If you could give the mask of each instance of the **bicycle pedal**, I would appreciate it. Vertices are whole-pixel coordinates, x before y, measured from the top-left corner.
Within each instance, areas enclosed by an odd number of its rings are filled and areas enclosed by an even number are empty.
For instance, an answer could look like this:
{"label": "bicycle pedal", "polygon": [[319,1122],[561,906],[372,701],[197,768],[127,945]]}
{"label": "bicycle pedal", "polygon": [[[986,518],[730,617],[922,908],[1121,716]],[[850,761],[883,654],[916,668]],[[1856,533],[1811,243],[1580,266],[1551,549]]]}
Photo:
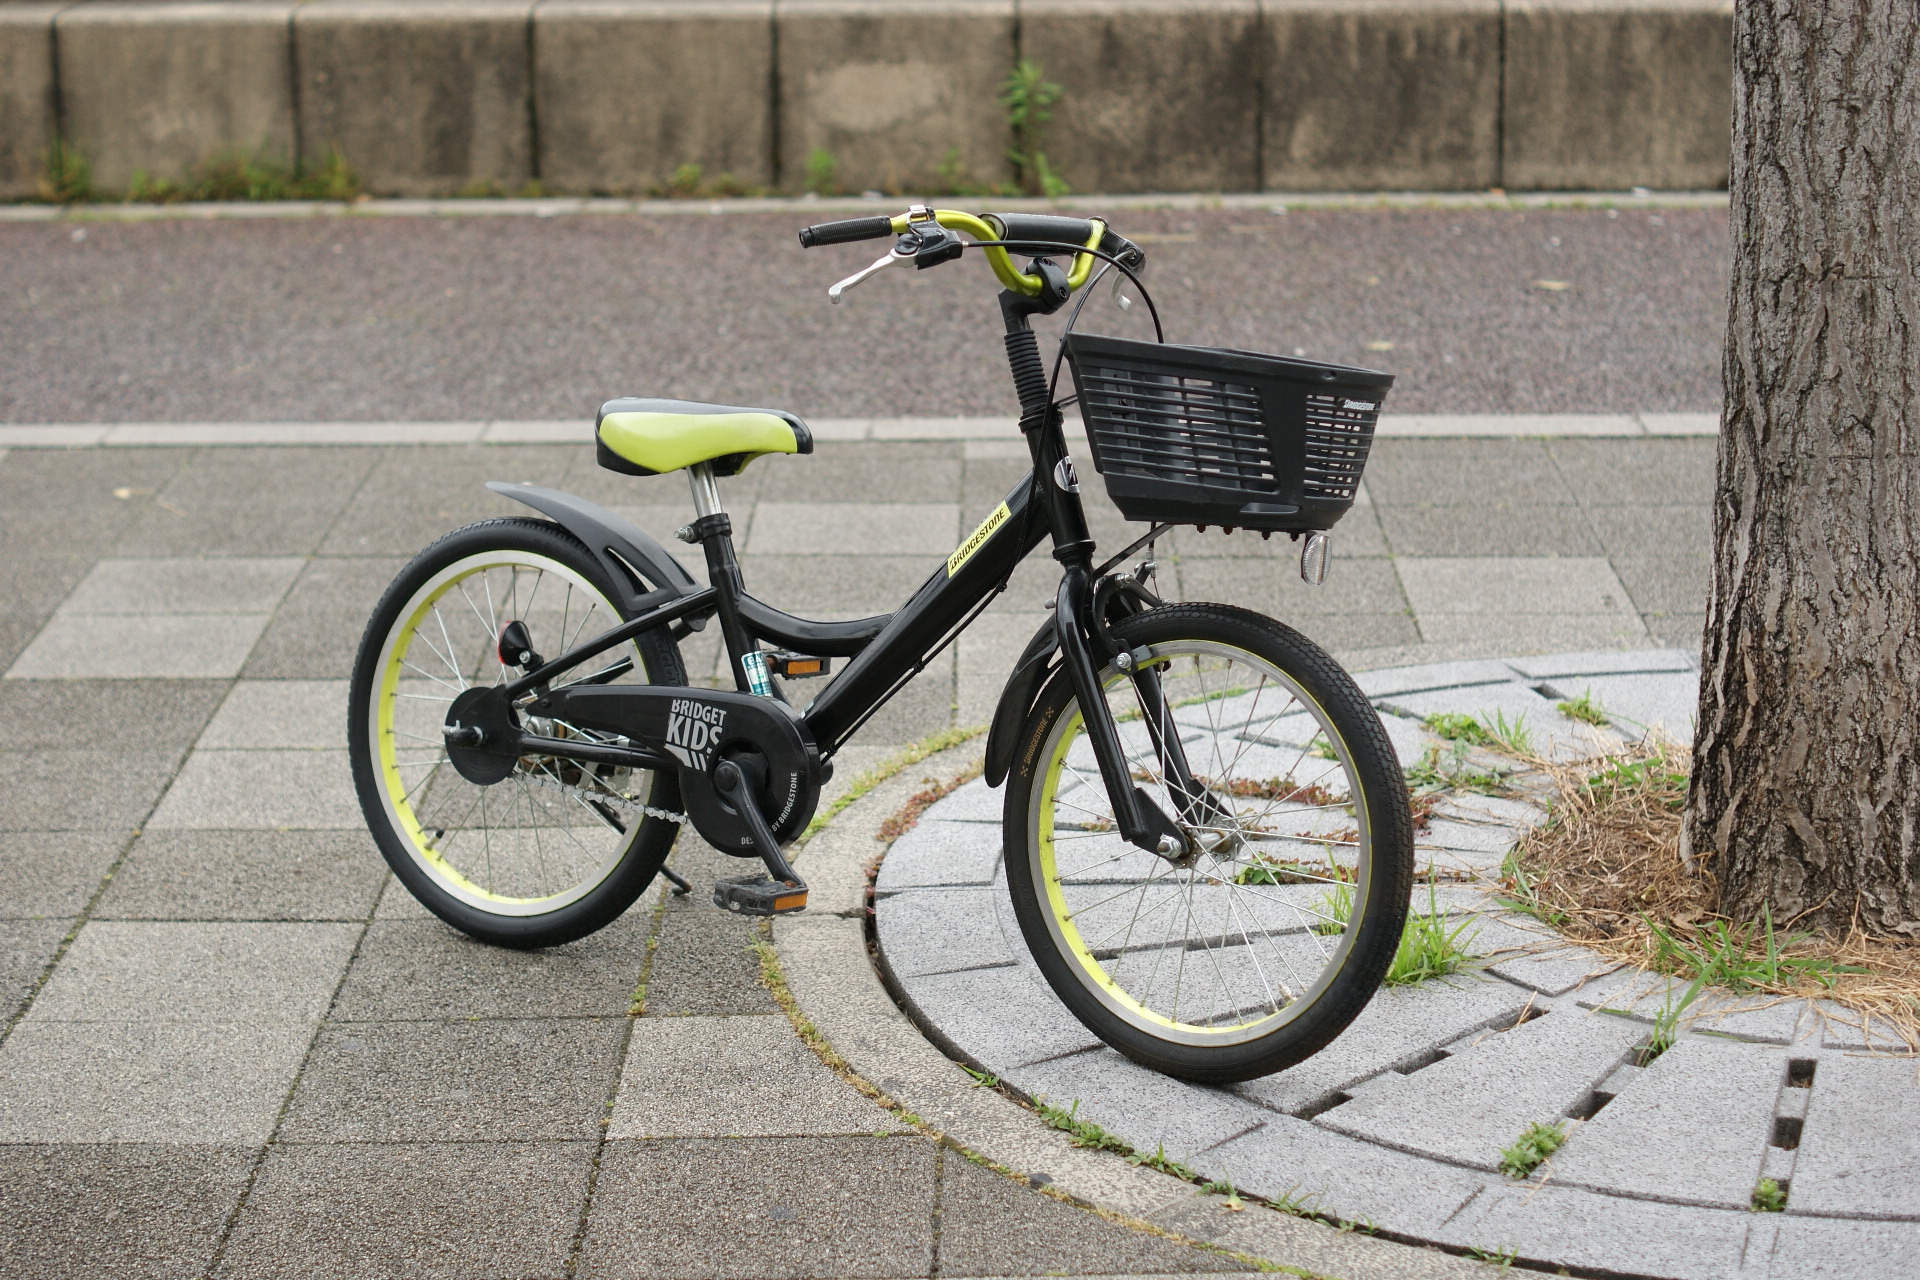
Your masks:
{"label": "bicycle pedal", "polygon": [[806,909],[808,892],[806,885],[774,880],[763,874],[719,880],[714,886],[713,902],[716,907],[731,913],[754,916],[771,916],[796,913]]}

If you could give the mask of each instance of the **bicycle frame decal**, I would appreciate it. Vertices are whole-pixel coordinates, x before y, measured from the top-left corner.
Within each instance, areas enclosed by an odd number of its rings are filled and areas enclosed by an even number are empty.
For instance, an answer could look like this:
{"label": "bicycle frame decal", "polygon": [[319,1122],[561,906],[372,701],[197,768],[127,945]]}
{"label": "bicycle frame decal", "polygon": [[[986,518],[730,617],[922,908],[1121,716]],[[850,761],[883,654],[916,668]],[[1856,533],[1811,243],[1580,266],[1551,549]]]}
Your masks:
{"label": "bicycle frame decal", "polygon": [[950,579],[986,541],[995,532],[1010,518],[1010,510],[1003,500],[947,559],[947,575]]}

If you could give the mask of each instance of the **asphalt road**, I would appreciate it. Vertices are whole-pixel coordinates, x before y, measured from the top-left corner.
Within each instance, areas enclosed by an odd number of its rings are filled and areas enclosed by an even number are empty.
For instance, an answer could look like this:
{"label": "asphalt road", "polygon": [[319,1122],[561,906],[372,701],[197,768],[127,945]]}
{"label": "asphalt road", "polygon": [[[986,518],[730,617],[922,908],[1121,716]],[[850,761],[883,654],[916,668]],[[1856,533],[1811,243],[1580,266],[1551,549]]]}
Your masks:
{"label": "asphalt road", "polygon": [[[1012,412],[989,274],[972,258],[923,274],[889,273],[830,308],[825,285],[871,260],[875,244],[800,251],[793,238],[801,215],[442,217],[0,224],[0,422],[523,419],[589,416],[606,397],[639,394],[773,405],[813,416],[978,415]],[[1398,210],[1238,211],[1124,211],[1115,226],[1144,240],[1168,338],[1385,367],[1399,376],[1388,407],[1409,413],[1717,410],[1725,283],[1725,213],[1717,210]],[[1145,336],[1143,307],[1121,314],[1104,295],[1089,305],[1083,329]]]}

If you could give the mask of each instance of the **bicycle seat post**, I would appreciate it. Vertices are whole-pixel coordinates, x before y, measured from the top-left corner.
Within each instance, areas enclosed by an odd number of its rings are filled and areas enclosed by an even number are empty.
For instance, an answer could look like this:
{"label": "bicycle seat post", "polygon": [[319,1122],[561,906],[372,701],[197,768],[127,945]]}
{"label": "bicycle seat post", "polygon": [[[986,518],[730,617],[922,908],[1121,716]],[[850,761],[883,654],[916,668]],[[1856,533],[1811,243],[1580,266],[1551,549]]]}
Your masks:
{"label": "bicycle seat post", "polygon": [[711,463],[702,462],[687,468],[696,519],[679,532],[682,541],[702,543],[708,567],[709,582],[715,591],[716,612],[736,686],[742,692],[759,693],[748,667],[750,653],[756,652],[739,614],[739,600],[744,590],[732,537],[730,520],[722,505]]}

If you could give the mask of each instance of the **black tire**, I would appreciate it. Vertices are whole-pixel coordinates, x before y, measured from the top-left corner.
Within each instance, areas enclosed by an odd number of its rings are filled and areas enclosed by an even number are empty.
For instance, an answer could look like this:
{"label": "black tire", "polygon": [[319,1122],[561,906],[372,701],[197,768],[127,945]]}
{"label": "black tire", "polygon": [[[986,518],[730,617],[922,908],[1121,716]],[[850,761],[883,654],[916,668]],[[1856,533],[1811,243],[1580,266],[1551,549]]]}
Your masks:
{"label": "black tire", "polygon": [[[463,779],[447,762],[438,734],[452,696],[462,687],[511,679],[495,653],[498,631],[511,617],[528,622],[535,648],[549,658],[613,625],[620,617],[616,593],[586,548],[558,526],[534,519],[494,519],[446,534],[414,558],[390,585],[370,618],[354,665],[349,706],[349,748],[355,784],[370,831],[391,868],[418,900],[447,923],[490,944],[518,948],[552,946],[582,937],[617,919],[651,883],[673,845],[679,825],[637,813],[635,803],[678,813],[677,778],[578,765],[548,757],[522,757],[503,781],[483,788]],[[630,656],[635,668],[619,681],[685,685],[685,669],[671,636],[662,628],[582,664],[581,677]],[[543,732],[582,733],[573,727],[541,723]]]}
{"label": "black tire", "polygon": [[[1056,994],[1091,1031],[1129,1058],[1170,1075],[1207,1083],[1241,1082],[1291,1066],[1323,1048],[1363,1010],[1388,971],[1404,927],[1413,876],[1413,833],[1405,779],[1376,713],[1347,673],[1312,641],[1270,618],[1219,604],[1177,604],[1154,609],[1114,625],[1116,639],[1150,650],[1162,708],[1206,793],[1209,817],[1187,808],[1191,852],[1175,862],[1135,848],[1119,837],[1070,684],[1060,671],[1044,687],[1022,732],[1005,800],[1004,845],[1013,906],[1030,951]],[[1168,793],[1137,684],[1110,666],[1101,676],[1136,780],[1171,816],[1183,812]]]}

